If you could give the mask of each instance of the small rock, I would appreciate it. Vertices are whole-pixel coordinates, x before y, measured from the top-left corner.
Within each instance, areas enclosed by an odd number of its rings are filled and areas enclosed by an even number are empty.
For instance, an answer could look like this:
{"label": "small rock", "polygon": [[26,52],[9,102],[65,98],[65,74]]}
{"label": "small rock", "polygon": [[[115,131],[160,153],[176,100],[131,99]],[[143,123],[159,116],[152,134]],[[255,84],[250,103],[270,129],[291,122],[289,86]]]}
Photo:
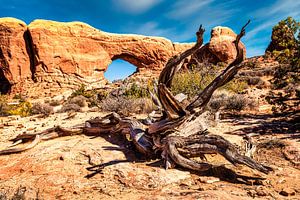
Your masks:
{"label": "small rock", "polygon": [[55,113],[59,112],[62,108],[64,106],[60,105],[57,105],[59,106],[54,106],[53,109],[54,114]]}
{"label": "small rock", "polygon": [[211,184],[212,183],[218,182],[221,180],[219,178],[213,177],[200,177],[199,180],[200,182],[205,183]]}
{"label": "small rock", "polygon": [[18,123],[17,128],[24,128],[24,125],[23,124],[19,124]]}
{"label": "small rock", "polygon": [[31,119],[29,120],[34,122],[38,120],[35,118],[29,118]]}
{"label": "small rock", "polygon": [[186,98],[187,100],[187,95],[183,94],[184,93],[180,93],[176,95],[175,98],[177,101],[181,102],[185,100]]}
{"label": "small rock", "polygon": [[295,190],[290,188],[284,188],[283,190],[282,188],[282,192],[281,190],[279,194],[283,196],[291,196],[295,195]]}
{"label": "small rock", "polygon": [[195,184],[193,180],[191,179],[183,179],[185,180],[181,181],[180,186],[182,187],[186,187],[190,188],[191,186]]}
{"label": "small rock", "polygon": [[8,122],[3,125],[5,126],[15,126],[15,124],[11,122]]}
{"label": "small rock", "polygon": [[264,187],[260,186],[261,187],[258,187],[255,189],[257,196],[268,196],[269,194],[269,193]]}
{"label": "small rock", "polygon": [[254,198],[256,195],[257,194],[255,190],[249,190],[247,193],[248,195]]}

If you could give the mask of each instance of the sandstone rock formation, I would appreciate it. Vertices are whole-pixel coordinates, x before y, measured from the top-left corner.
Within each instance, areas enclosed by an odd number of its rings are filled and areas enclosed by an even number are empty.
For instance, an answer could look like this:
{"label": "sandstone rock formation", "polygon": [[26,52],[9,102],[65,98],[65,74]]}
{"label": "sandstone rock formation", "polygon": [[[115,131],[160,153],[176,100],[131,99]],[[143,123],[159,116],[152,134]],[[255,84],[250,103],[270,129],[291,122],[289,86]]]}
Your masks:
{"label": "sandstone rock formation", "polygon": [[[226,27],[216,26],[218,27],[213,28],[211,32],[211,38],[208,47],[209,51],[213,54],[222,62],[229,62],[235,59],[237,53],[235,49],[234,42],[236,38],[236,35],[230,28]],[[243,43],[239,43],[243,48],[245,51],[245,47]],[[246,55],[246,54],[247,53],[243,54]]]}
{"label": "sandstone rock formation", "polygon": [[[35,20],[27,26],[24,22],[11,18],[0,18],[0,60],[1,64],[0,69],[0,89],[2,93],[8,93],[11,87],[14,92],[25,91],[31,93],[42,90],[47,94],[60,91],[61,89],[74,88],[82,84],[92,87],[101,87],[108,81],[104,78],[104,74],[112,60],[121,59],[127,61],[137,67],[137,72],[145,76],[153,76],[158,75],[169,58],[193,46],[193,43],[182,44],[178,43],[173,43],[168,39],[160,37],[153,37],[130,34],[114,34],[101,31],[81,22],[72,22],[66,23],[43,20]],[[212,30],[212,37],[210,43],[202,47],[198,52],[198,54],[207,58],[209,57],[211,62],[228,61],[236,55],[232,42],[236,36],[230,28],[220,28],[218,27]]]}
{"label": "sandstone rock formation", "polygon": [[[211,32],[211,38],[209,42],[196,52],[194,56],[191,56],[199,62],[207,62],[217,64],[215,63],[222,62],[228,63],[235,59],[237,53],[233,42],[235,41],[236,35],[231,29],[227,27],[218,26],[214,28],[213,28]],[[241,46],[244,50],[244,55],[246,55],[246,50],[245,46],[241,41],[240,43]]]}
{"label": "sandstone rock formation", "polygon": [[0,18],[0,79],[0,87],[1,91],[8,92],[10,91],[10,85],[18,83],[26,79],[31,78],[30,61],[28,55],[28,51],[26,43],[26,39],[28,36],[27,28],[25,23],[19,20],[12,18]]}
{"label": "sandstone rock formation", "polygon": [[[89,85],[103,83],[104,78],[103,74],[111,62],[116,59],[123,59],[138,67],[138,71],[153,70],[158,71],[162,68],[164,64],[175,52],[172,42],[166,39],[157,37],[150,37],[137,35],[117,34],[106,33],[98,30],[86,24],[78,22],[63,23],[41,20],[37,20],[29,24],[28,28],[31,35],[34,49],[36,73],[35,74],[38,81],[44,81],[48,79],[55,81],[60,76],[69,75],[74,76],[73,83],[76,79],[80,82],[85,82]],[[60,80],[60,83],[64,83],[65,81]]]}

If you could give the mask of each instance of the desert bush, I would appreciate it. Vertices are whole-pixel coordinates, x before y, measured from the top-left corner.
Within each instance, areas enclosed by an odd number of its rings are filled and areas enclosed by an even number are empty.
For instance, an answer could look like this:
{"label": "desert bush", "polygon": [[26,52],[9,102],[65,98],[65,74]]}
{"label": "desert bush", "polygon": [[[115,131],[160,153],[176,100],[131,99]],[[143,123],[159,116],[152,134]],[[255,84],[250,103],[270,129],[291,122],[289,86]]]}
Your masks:
{"label": "desert bush", "polygon": [[[220,72],[223,67],[224,69],[224,64],[220,63],[222,64],[217,65],[205,64],[201,64],[200,63],[201,67],[194,67],[196,68],[189,71],[183,71],[175,75],[172,84],[171,90],[173,94],[183,93],[187,95],[190,99],[197,95],[209,84],[213,81]],[[220,89],[231,91],[235,93],[241,93],[248,87],[247,83],[243,81],[238,79],[234,79],[223,86]]]}
{"label": "desert bush", "polygon": [[121,97],[115,97],[107,98],[101,101],[100,106],[101,110],[107,112],[114,112],[127,116],[131,114],[132,113],[140,114],[145,113],[149,113],[155,109],[155,107],[151,100],[147,98],[131,98],[125,97],[119,96]]}
{"label": "desert bush", "polygon": [[79,88],[72,93],[70,97],[71,98],[78,96],[82,96],[87,98],[91,98],[94,94],[95,96],[94,90],[86,90],[86,89],[85,85],[82,84]]}
{"label": "desert bush", "polygon": [[223,93],[222,93],[220,94],[213,95],[209,103],[208,102],[208,107],[210,111],[214,112],[218,111],[222,106],[223,108],[228,97],[227,94]]}
{"label": "desert bush", "polygon": [[198,71],[193,70],[191,71],[187,71],[181,72],[175,75],[172,84],[171,91],[175,94],[183,93],[185,94],[190,98],[192,98],[205,88],[205,86],[211,82],[215,76],[207,74],[206,76],[202,76]]}
{"label": "desert bush", "polygon": [[18,115],[23,117],[30,116],[32,113],[32,104],[29,102],[26,101],[22,102],[18,103],[20,104],[8,106],[10,107],[8,111],[8,114],[11,115]]}
{"label": "desert bush", "polygon": [[49,115],[54,113],[53,107],[48,104],[36,103],[35,102],[32,106],[32,114],[42,114],[46,116],[50,116]]}
{"label": "desert bush", "polygon": [[248,85],[253,86],[260,86],[264,85],[264,82],[260,77],[256,76],[253,77],[251,76],[247,77],[244,77],[243,79]]}
{"label": "desert bush", "polygon": [[23,117],[24,117],[28,116],[32,114],[32,104],[24,99],[20,99],[18,98],[19,101],[15,104],[9,104],[8,99],[8,97],[4,95],[0,95],[0,115],[4,116],[7,115],[19,115]]}
{"label": "desert bush", "polygon": [[25,97],[21,94],[15,94],[13,98],[14,99],[18,100],[20,103],[21,103],[26,101]]}
{"label": "desert bush", "polygon": [[[79,88],[72,93],[68,100],[69,103],[74,104],[78,104],[82,107],[86,105],[85,101],[84,103],[84,97],[89,107],[91,107],[98,106],[100,100],[108,97],[109,93],[109,92],[105,90],[101,90],[99,91],[95,89],[91,90],[87,90],[84,85],[81,85],[80,88]],[[74,102],[70,102],[71,99],[75,99],[71,101],[76,101]],[[78,98],[74,98],[78,96],[81,96]]]}
{"label": "desert bush", "polygon": [[9,107],[7,103],[8,103],[7,100],[7,96],[3,95],[0,95],[0,116],[3,116],[8,114]]}
{"label": "desert bush", "polygon": [[73,111],[75,112],[79,112],[81,111],[81,107],[80,106],[76,104],[67,103],[63,105],[59,112],[69,112]]}
{"label": "desert bush", "polygon": [[79,95],[80,96],[76,96],[68,100],[68,104],[76,104],[81,107],[85,107],[87,104],[87,98],[83,96]]}
{"label": "desert bush", "polygon": [[236,111],[240,111],[246,108],[247,104],[247,102],[246,98],[242,95],[233,95],[228,97],[226,102],[225,104],[225,108],[224,108],[225,110]]}
{"label": "desert bush", "polygon": [[130,88],[125,89],[124,95],[127,97],[132,98],[142,98],[149,97],[149,93],[146,88],[143,87],[135,83],[132,84],[128,87]]}
{"label": "desert bush", "polygon": [[231,81],[226,84],[219,89],[220,90],[225,90],[235,93],[244,93],[245,91],[248,87],[248,86],[247,82],[237,79],[235,79]]}
{"label": "desert bush", "polygon": [[100,101],[106,99],[109,95],[109,94],[108,90],[103,89],[97,92],[97,99]]}
{"label": "desert bush", "polygon": [[254,100],[248,98],[244,95],[240,94],[232,94],[225,92],[223,93],[218,93],[213,96],[208,104],[208,108],[212,113],[216,112],[221,109],[223,110],[232,111],[239,111],[247,109],[252,109],[256,107],[256,104]]}
{"label": "desert bush", "polygon": [[[62,104],[63,102],[64,101],[55,100],[51,100],[50,102],[49,100],[49,105],[52,106],[58,106]],[[46,103],[46,102],[45,101],[45,103]]]}

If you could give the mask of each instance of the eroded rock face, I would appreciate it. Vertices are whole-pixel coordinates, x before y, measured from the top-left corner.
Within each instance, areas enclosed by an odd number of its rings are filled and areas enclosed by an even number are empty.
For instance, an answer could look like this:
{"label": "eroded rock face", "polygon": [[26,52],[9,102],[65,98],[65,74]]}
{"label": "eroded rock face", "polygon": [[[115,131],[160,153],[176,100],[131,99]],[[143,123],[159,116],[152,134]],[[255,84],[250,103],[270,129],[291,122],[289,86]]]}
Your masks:
{"label": "eroded rock face", "polygon": [[[209,42],[200,49],[195,54],[192,58],[196,59],[200,62],[206,62],[213,63],[215,64],[219,62],[223,62],[228,63],[234,60],[237,54],[237,52],[234,43],[235,40],[237,35],[229,28],[227,27],[218,26],[214,28],[213,28],[211,32],[211,38]],[[238,44],[243,48],[244,52],[244,58],[246,58],[246,50],[245,45],[241,42]]]}
{"label": "eroded rock face", "polygon": [[[237,53],[236,50],[234,43],[235,40],[237,35],[230,29],[231,28],[218,26],[214,28],[213,28],[211,32],[211,38],[208,47],[209,51],[217,57],[220,61],[225,62],[229,62],[235,59]],[[246,52],[244,44],[241,41],[239,44],[244,50],[244,56],[246,56]]]}
{"label": "eroded rock face", "polygon": [[34,20],[28,27],[32,39],[32,43],[34,54],[35,78],[37,82],[41,82],[58,83],[57,87],[71,87],[75,85],[85,84],[89,85],[98,84],[104,84],[103,72],[111,61],[108,53],[103,48],[96,38],[94,38],[99,31],[83,23],[78,22],[64,23],[42,20]]}
{"label": "eroded rock face", "polygon": [[[0,42],[1,46],[0,59],[1,63],[0,72],[0,82],[13,85],[15,90],[21,90],[35,93],[39,90],[51,92],[58,92],[62,89],[66,88],[73,89],[82,84],[92,87],[101,87],[107,82],[104,77],[104,73],[111,62],[117,59],[122,59],[129,62],[137,67],[138,74],[146,77],[159,75],[161,70],[170,57],[175,55],[193,46],[193,43],[182,44],[178,43],[173,43],[169,40],[161,37],[153,37],[129,34],[114,34],[101,31],[81,22],[72,22],[66,23],[43,20],[35,20],[27,26],[24,22],[11,18],[0,18]],[[236,36],[230,28],[218,27],[212,30],[212,37],[210,43],[205,45],[197,53],[201,52],[202,60],[209,58],[212,62],[223,61],[227,61],[234,58],[236,54],[233,42]]]}
{"label": "eroded rock face", "polygon": [[5,93],[10,90],[10,86],[15,84],[19,84],[26,79],[30,79],[31,77],[30,62],[28,54],[28,49],[26,49],[27,27],[25,23],[19,20],[12,18],[0,18],[0,85],[1,93]]}
{"label": "eroded rock face", "polygon": [[86,24],[78,22],[63,23],[43,20],[37,20],[28,25],[32,39],[34,48],[35,56],[36,76],[38,81],[44,81],[47,79],[55,79],[66,74],[73,76],[81,82],[85,82],[89,85],[103,83],[104,78],[103,74],[111,62],[116,59],[123,59],[137,66],[139,72],[148,71],[159,71],[171,56],[176,52],[171,41],[164,38],[124,34],[113,34],[104,32],[96,29]]}

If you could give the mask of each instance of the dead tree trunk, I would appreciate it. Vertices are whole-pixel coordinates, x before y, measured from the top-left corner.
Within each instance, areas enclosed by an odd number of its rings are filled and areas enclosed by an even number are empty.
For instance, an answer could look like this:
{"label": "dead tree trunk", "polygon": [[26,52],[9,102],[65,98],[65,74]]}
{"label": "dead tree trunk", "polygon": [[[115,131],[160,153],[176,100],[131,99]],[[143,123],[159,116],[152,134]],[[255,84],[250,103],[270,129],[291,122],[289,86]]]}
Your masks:
{"label": "dead tree trunk", "polygon": [[164,159],[166,168],[172,167],[178,165],[191,170],[204,171],[216,167],[206,162],[196,162],[190,158],[201,157],[205,154],[213,154],[217,153],[223,156],[233,164],[243,164],[251,168],[267,173],[272,169],[256,162],[250,158],[239,154],[235,147],[228,141],[220,136],[210,134],[201,127],[200,123],[202,114],[214,91],[230,81],[242,66],[243,56],[243,51],[239,46],[240,39],[245,35],[245,28],[250,21],[248,21],[236,38],[235,42],[235,46],[237,53],[236,59],[200,93],[194,101],[184,108],[175,98],[169,89],[171,87],[173,78],[176,73],[181,67],[183,60],[200,48],[203,42],[203,34],[205,30],[201,26],[196,34],[197,36],[197,41],[194,47],[170,59],[161,73],[158,81],[157,96],[151,94],[155,102],[161,107],[163,114],[160,119],[150,124],[146,125],[137,120],[125,118],[122,118],[115,113],[110,114],[102,118],[97,118],[86,122],[84,127],[80,127],[76,129],[67,129],[59,127],[55,127],[38,134],[23,134],[16,137],[13,141],[17,144],[21,142],[34,141],[25,148],[10,148],[0,151],[0,155],[21,152],[29,149],[35,146],[39,141],[77,134],[96,135],[111,133],[118,133],[129,134],[138,151],[142,153],[146,156],[159,156]]}

